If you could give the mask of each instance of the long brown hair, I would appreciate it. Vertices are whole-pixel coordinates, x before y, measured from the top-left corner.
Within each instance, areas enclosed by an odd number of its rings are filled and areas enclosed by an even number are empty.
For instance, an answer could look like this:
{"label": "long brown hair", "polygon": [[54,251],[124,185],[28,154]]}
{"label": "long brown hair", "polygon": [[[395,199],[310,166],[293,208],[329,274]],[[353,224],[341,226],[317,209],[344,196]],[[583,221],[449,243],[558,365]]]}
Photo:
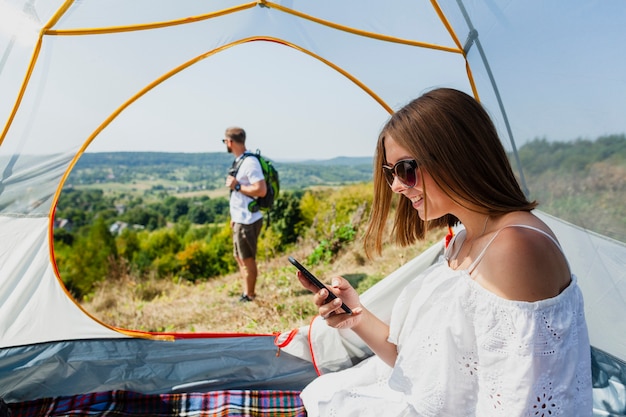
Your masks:
{"label": "long brown hair", "polygon": [[[519,210],[529,211],[536,207],[537,203],[526,198],[515,176],[494,125],[486,111],[474,98],[460,91],[447,88],[440,88],[428,92],[414,100],[392,115],[380,133],[374,157],[374,195],[372,211],[365,237],[365,248],[368,255],[372,246],[377,253],[381,252],[386,222],[391,208],[393,193],[384,178],[381,166],[386,163],[384,140],[388,134],[400,146],[407,150],[423,169],[427,171],[441,190],[458,204],[486,214],[497,215]],[[412,208],[410,200],[399,196],[392,232],[396,243],[405,246],[424,238],[427,229],[456,225],[458,219],[451,214],[426,222],[420,219],[416,210]]]}

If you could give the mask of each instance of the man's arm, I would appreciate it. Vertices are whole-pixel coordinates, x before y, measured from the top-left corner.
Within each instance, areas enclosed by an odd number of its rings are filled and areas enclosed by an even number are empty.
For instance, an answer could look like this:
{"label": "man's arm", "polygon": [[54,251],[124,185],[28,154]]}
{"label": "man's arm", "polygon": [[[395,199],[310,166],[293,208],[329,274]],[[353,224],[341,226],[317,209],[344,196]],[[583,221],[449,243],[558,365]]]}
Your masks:
{"label": "man's arm", "polygon": [[240,185],[235,179],[233,187],[234,190],[238,183],[239,185],[239,192],[251,197],[262,197],[266,195],[267,191],[267,186],[265,180],[261,180],[255,183],[248,185]]}
{"label": "man's arm", "polygon": [[267,185],[262,172],[261,166],[257,159],[255,158],[246,157],[244,161],[241,164],[239,169],[243,171],[245,177],[249,180],[250,184],[245,185],[238,182],[235,177],[229,176],[227,180],[227,184],[232,190],[237,191],[245,195],[253,198],[266,196],[267,190]]}

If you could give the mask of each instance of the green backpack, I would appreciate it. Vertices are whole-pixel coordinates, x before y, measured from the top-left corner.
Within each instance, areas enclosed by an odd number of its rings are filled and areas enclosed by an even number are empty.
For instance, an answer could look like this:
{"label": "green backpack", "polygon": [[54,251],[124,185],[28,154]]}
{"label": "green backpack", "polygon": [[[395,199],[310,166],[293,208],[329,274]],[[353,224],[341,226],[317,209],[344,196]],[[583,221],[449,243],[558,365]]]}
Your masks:
{"label": "green backpack", "polygon": [[233,168],[234,175],[235,175],[246,156],[255,156],[259,162],[261,166],[267,187],[267,192],[265,196],[256,198],[249,206],[250,211],[256,211],[260,209],[268,211],[272,208],[274,201],[278,197],[280,189],[279,177],[278,172],[271,161],[262,156],[260,150],[257,149],[256,153],[248,152],[246,151]]}

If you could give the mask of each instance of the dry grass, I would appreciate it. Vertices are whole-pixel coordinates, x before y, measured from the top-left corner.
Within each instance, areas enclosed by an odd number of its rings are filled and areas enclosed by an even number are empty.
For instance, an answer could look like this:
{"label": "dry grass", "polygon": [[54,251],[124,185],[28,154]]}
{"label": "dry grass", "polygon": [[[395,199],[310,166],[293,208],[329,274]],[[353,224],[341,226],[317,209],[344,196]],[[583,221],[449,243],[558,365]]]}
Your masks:
{"label": "dry grass", "polygon": [[[295,268],[286,260],[289,254],[305,263],[312,248],[301,246],[295,251],[267,261],[258,262],[260,274],[257,285],[257,299],[251,303],[238,303],[242,280],[237,273],[194,284],[186,281],[148,279],[141,282],[134,281],[126,274],[118,274],[120,278],[103,283],[90,301],[83,304],[84,308],[95,317],[108,324],[121,328],[156,332],[267,333],[280,332],[307,325],[317,312],[313,306],[310,293],[303,289],[295,277]],[[384,277],[416,256],[435,241],[443,237],[443,232],[433,233],[429,242],[408,248],[386,247],[381,257],[369,260],[364,256],[359,242],[345,249],[332,264],[312,267],[312,272],[326,282],[334,275],[349,275],[352,282],[366,281],[370,284]]]}

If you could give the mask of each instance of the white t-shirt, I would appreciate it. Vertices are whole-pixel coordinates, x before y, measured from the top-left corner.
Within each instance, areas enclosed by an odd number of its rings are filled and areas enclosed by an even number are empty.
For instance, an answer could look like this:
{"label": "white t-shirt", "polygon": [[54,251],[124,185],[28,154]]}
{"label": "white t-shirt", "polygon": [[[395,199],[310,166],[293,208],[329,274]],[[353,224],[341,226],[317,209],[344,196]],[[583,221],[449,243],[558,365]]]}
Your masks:
{"label": "white t-shirt", "polygon": [[418,417],[464,416],[489,417],[548,416],[590,417],[592,413],[591,356],[582,296],[575,275],[568,287],[556,297],[535,302],[523,302],[504,299],[488,291],[473,280],[467,270],[452,270],[444,257],[410,283],[395,302],[391,315],[389,341],[397,345],[398,357],[393,369],[374,356],[349,369],[320,376],[304,389],[301,396],[310,416],[386,416],[414,416]]}
{"label": "white t-shirt", "polygon": [[[231,220],[237,223],[246,224],[250,224],[254,223],[263,217],[260,211],[253,213],[249,211],[248,204],[254,199],[240,192],[233,191],[230,196],[230,210]],[[242,186],[253,184],[264,179],[262,169],[260,164],[256,157],[249,155],[242,162],[235,177]],[[245,155],[240,155],[237,160]]]}

